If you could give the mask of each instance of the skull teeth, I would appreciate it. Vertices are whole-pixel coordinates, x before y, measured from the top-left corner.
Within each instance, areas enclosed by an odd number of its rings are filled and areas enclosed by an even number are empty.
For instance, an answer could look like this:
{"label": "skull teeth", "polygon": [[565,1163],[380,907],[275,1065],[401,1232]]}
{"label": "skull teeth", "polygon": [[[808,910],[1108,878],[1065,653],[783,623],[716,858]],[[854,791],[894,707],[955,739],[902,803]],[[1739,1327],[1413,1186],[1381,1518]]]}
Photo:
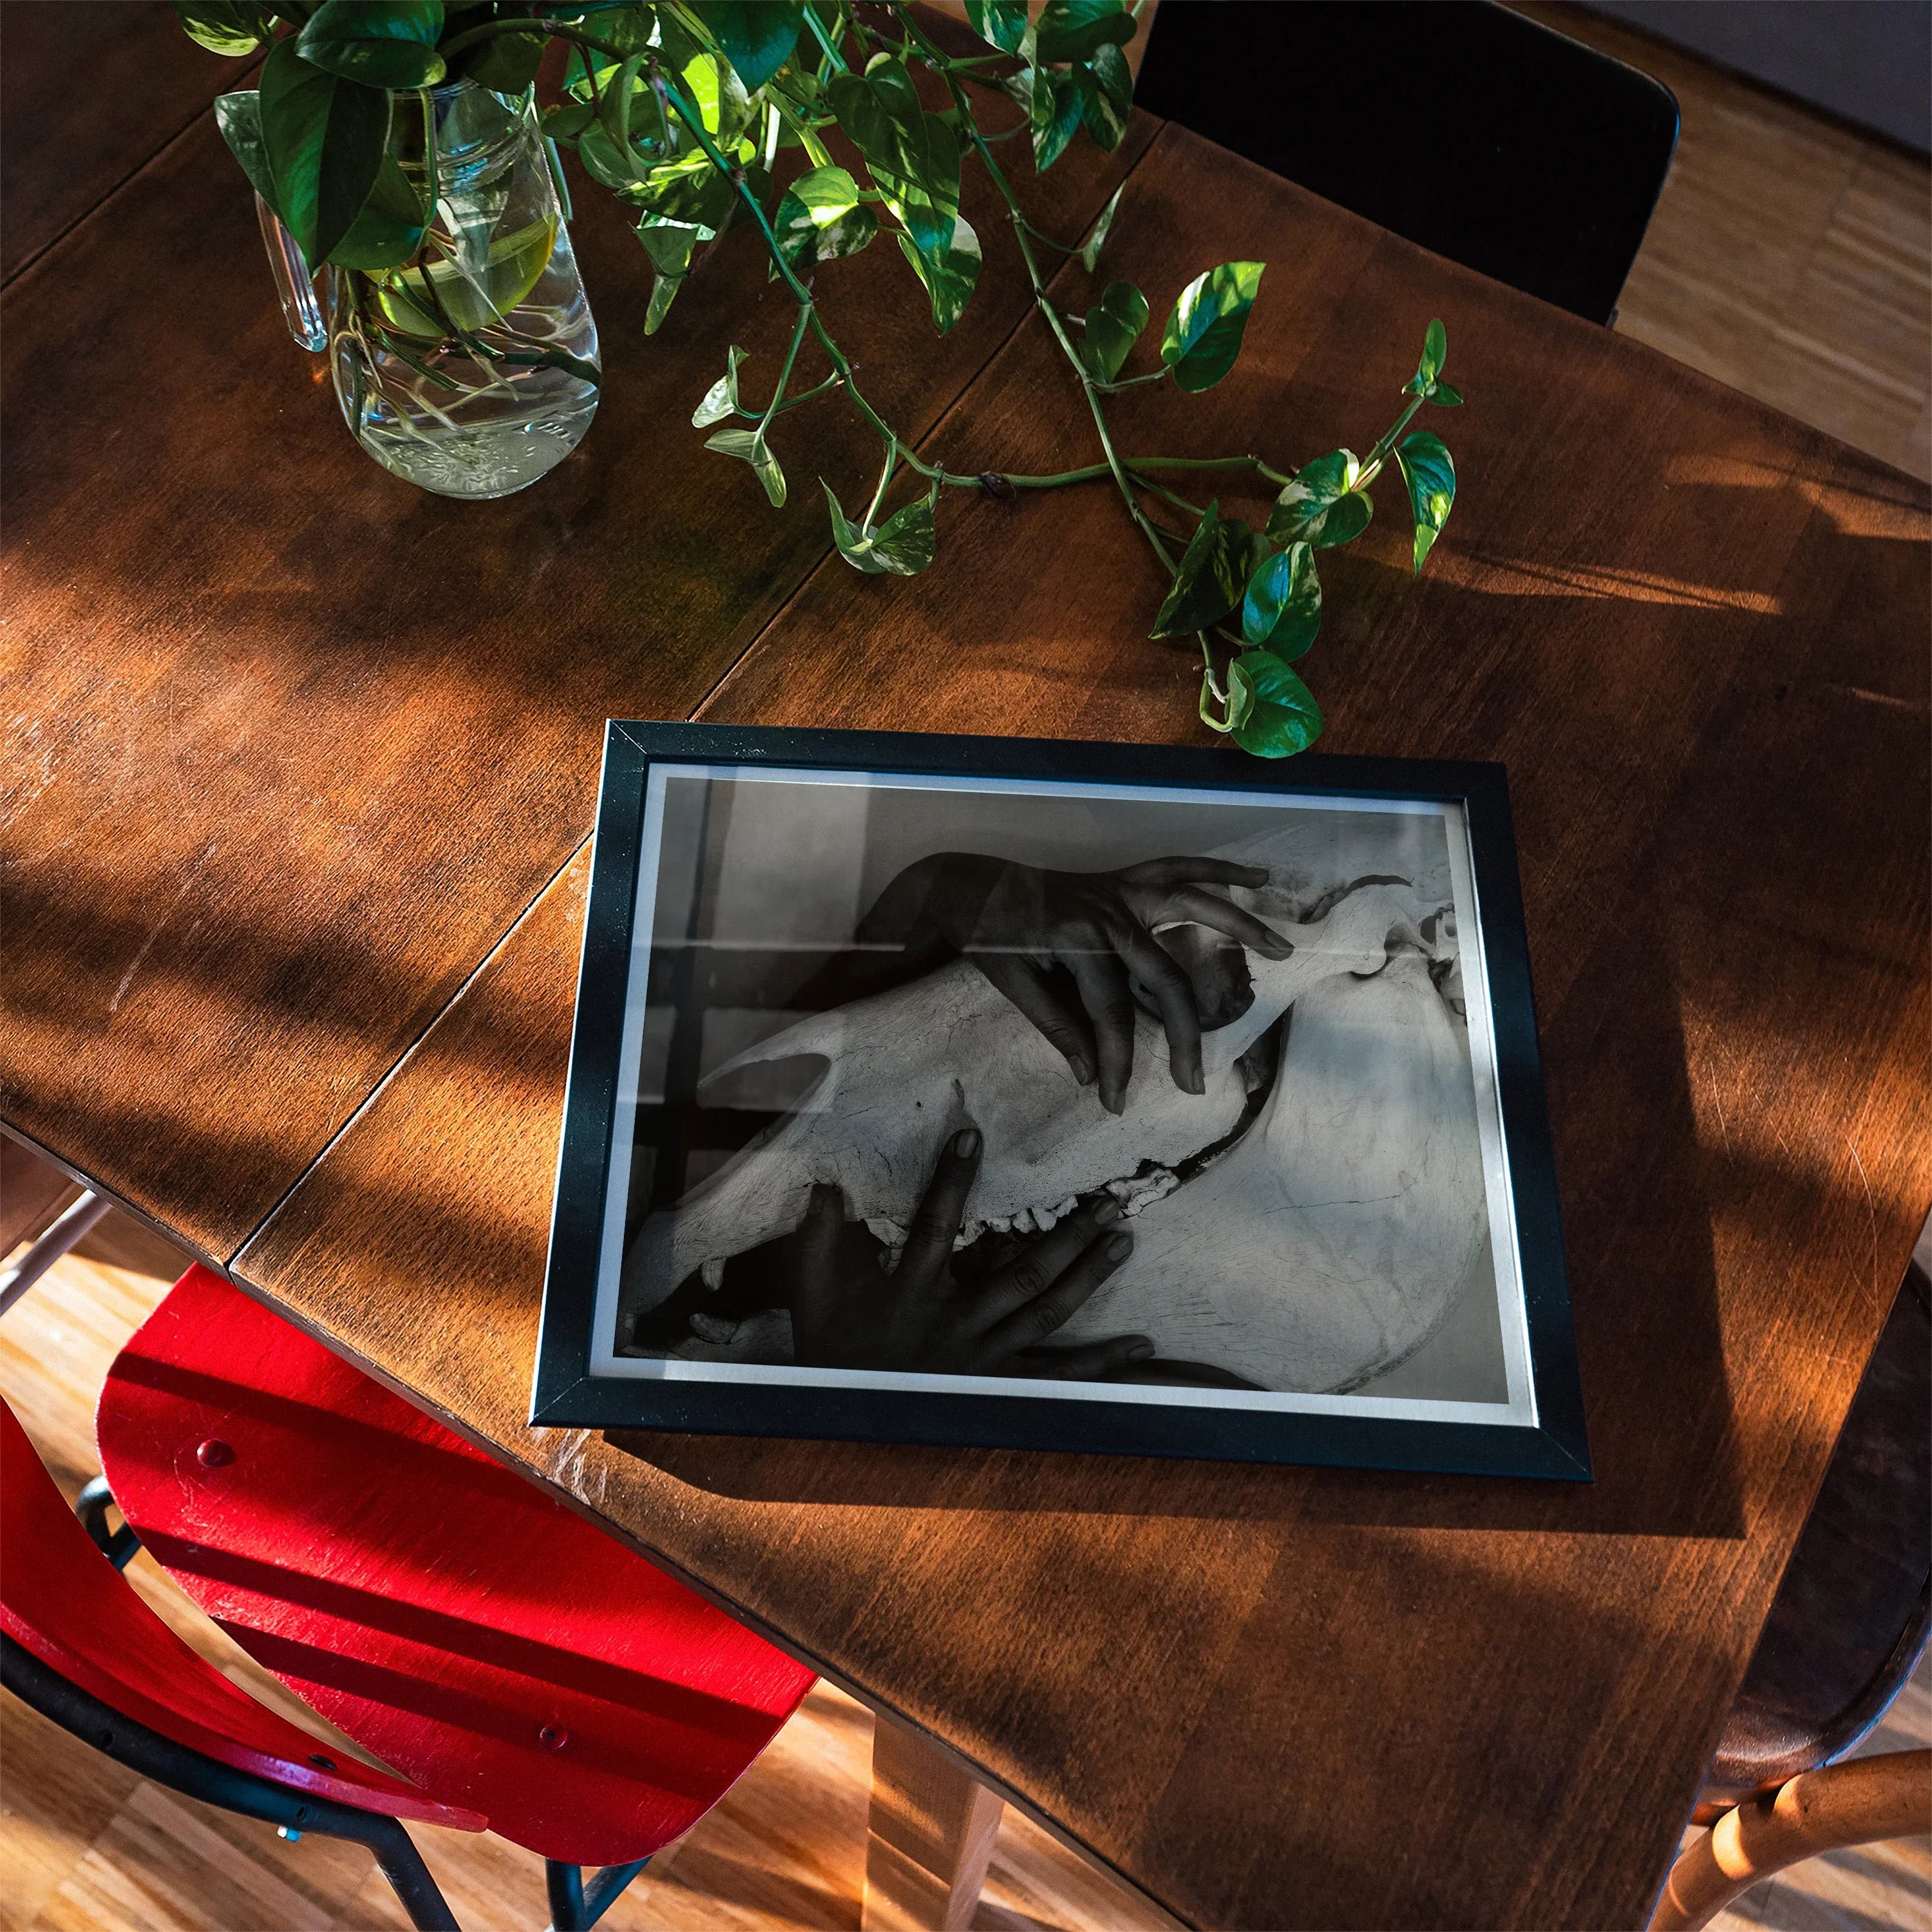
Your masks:
{"label": "skull teeth", "polygon": [[[1040,1204],[1023,1208],[1014,1214],[966,1220],[951,1245],[956,1251],[968,1247],[988,1232],[1023,1234],[1048,1232],[1080,1207],[1081,1196],[1070,1193],[1055,1204]],[[1104,1191],[1120,1203],[1124,1217],[1134,1216],[1148,1204],[1173,1191],[1180,1184],[1173,1171],[1161,1167],[1148,1173],[1121,1178],[1105,1183]],[[908,1241],[909,1229],[885,1216],[868,1217],[864,1225],[895,1260]],[[702,1272],[707,1286],[715,1288],[721,1283],[725,1262],[722,1258],[705,1263]]]}

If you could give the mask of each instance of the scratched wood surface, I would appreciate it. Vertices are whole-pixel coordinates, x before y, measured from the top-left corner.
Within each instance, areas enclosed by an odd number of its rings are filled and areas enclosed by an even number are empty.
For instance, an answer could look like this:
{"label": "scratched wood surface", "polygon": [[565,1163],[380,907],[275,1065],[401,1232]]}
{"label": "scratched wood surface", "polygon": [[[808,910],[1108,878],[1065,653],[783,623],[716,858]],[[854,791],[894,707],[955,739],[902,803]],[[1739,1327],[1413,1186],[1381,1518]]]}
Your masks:
{"label": "scratched wood surface", "polygon": [[[853,1446],[530,1431],[524,1427],[586,862],[574,862],[380,1097],[235,1264],[243,1278],[878,1703],[926,1729],[1188,1921],[1215,1925],[1621,1924],[1644,1916],[1932,1190],[1932,1153],[1918,1131],[1926,1050],[1927,510],[1923,487],[1633,345],[1447,267],[1170,128],[1130,178],[1113,269],[1165,292],[1181,262],[1268,242],[1271,266],[1242,370],[1212,395],[1122,411],[1127,444],[1225,442],[1264,422],[1299,456],[1373,433],[1406,369],[1364,368],[1356,344],[1406,340],[1440,312],[1472,404],[1454,424],[1466,493],[1428,578],[1410,586],[1395,526],[1331,571],[1332,628],[1310,662],[1340,747],[1504,758],[1511,769],[1597,1478],[1592,1488]],[[1168,739],[1185,730],[1192,674],[1182,656],[1142,637],[1156,585],[1101,494],[950,508],[934,572],[886,589],[821,570],[706,707],[722,718]],[[1070,413],[1043,410],[1048,345],[1027,327],[936,432],[950,462],[1052,468],[1080,447]]]}
{"label": "scratched wood surface", "polygon": [[[688,418],[736,340],[751,352],[747,389],[775,375],[794,311],[750,246],[728,244],[695,274],[657,337],[643,336],[649,266],[612,197],[586,191],[573,231],[610,362],[598,418],[580,451],[538,490],[479,506],[424,495],[373,464],[347,436],[318,359],[291,346],[272,296],[247,187],[206,114],[10,284],[0,304],[0,435],[6,446],[8,755],[3,787],[8,894],[0,1114],[71,1168],[104,1178],[210,1260],[232,1254],[566,860],[590,824],[597,765],[580,755],[608,716],[686,716],[831,547],[818,478],[856,502],[877,472],[877,444],[843,398],[826,398],[776,439],[792,469],[793,510],[772,512],[748,467],[706,453]],[[964,388],[1026,312],[1024,282],[993,274],[955,331],[938,338],[917,284],[896,272],[827,290],[826,305],[870,400],[904,430],[922,432]],[[1112,158],[1084,146],[1041,184],[1042,223],[1072,234],[1086,227],[1153,132],[1141,116]],[[998,226],[986,196],[966,208],[982,233]],[[188,48],[228,86],[238,66]]]}

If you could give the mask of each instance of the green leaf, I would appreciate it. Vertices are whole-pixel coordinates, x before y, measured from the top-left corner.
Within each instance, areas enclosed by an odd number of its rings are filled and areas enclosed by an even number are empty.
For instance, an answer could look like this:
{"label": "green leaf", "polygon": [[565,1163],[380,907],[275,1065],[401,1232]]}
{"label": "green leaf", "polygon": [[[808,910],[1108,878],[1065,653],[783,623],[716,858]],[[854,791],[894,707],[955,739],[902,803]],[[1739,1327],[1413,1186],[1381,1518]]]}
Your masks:
{"label": "green leaf", "polygon": [[1109,236],[1125,187],[1124,182],[1114,191],[1103,208],[1081,250],[1080,258],[1088,274],[1096,273],[1102,249]]}
{"label": "green leaf", "polygon": [[397,267],[412,259],[420,247],[428,221],[422,198],[396,160],[386,153],[369,196],[344,238],[326,259],[338,266],[367,272],[379,272]]}
{"label": "green leaf", "polygon": [[252,54],[267,44],[272,32],[272,10],[266,5],[250,4],[250,0],[173,0],[173,10],[183,28],[197,44],[217,54],[236,57]]}
{"label": "green leaf", "polygon": [[276,190],[274,202],[307,262],[320,265],[343,240],[373,188],[386,152],[390,110],[388,94],[324,71],[302,58],[292,38],[284,38],[272,46],[261,69],[260,107],[263,149]]}
{"label": "green leaf", "polygon": [[1286,662],[1304,656],[1315,640],[1320,624],[1321,588],[1310,547],[1304,542],[1297,542],[1263,559],[1250,579],[1242,608],[1241,634],[1250,646],[1264,646]]}
{"label": "green leaf", "polygon": [[1323,722],[1319,707],[1305,683],[1289,665],[1270,650],[1252,650],[1243,654],[1229,669],[1238,668],[1248,680],[1254,693],[1252,706],[1245,722],[1233,733],[1234,742],[1252,754],[1266,758],[1284,758],[1306,749],[1319,736]]}
{"label": "green leaf", "polygon": [[[756,92],[784,65],[797,42],[800,25],[800,8],[794,0],[692,0],[692,10],[712,32],[748,92]],[[594,19],[586,24],[594,33],[597,24]]]}
{"label": "green leaf", "polygon": [[1082,123],[1097,146],[1105,152],[1114,152],[1124,134],[1132,106],[1133,80],[1125,58],[1118,46],[1108,43],[1097,49],[1088,62],[1073,67],[1070,76],[1081,97]]}
{"label": "green leaf", "polygon": [[740,365],[746,358],[744,351],[735,344],[728,350],[728,372],[713,385],[693,414],[691,422],[694,428],[706,428],[729,418],[738,411],[739,400],[737,378]]}
{"label": "green leaf", "polygon": [[1439,376],[1446,359],[1446,332],[1441,319],[1431,320],[1425,334],[1425,343],[1417,374],[1425,386],[1433,384]]}
{"label": "green leaf", "polygon": [[782,507],[787,498],[787,482],[777,460],[764,441],[762,431],[734,428],[718,430],[706,441],[706,447],[748,462],[758,475],[773,507]]}
{"label": "green leaf", "polygon": [[872,209],[861,202],[856,183],[844,168],[828,166],[811,170],[795,179],[781,200],[772,222],[782,255],[797,274],[807,274],[818,262],[855,254],[871,242],[880,226]]}
{"label": "green leaf", "polygon": [[1211,502],[1180,560],[1174,583],[1158,614],[1150,636],[1156,639],[1191,634],[1216,623],[1241,603],[1248,572],[1251,532],[1240,518],[1221,519],[1217,502]]}
{"label": "green leaf", "polygon": [[1131,284],[1117,281],[1107,286],[1097,304],[1088,311],[1080,346],[1082,358],[1091,374],[1102,382],[1113,382],[1146,326],[1150,310],[1144,294]]}
{"label": "green leaf", "polygon": [[542,116],[542,130],[547,137],[561,141],[572,140],[585,131],[596,118],[596,109],[590,102],[570,100],[548,110]]}
{"label": "green leaf", "polygon": [[1080,88],[1071,76],[1057,76],[1048,68],[1037,67],[1031,70],[1030,110],[1030,116],[1036,169],[1044,172],[1063,154],[1081,124],[1083,100]]}
{"label": "green leaf", "polygon": [[925,112],[902,62],[881,56],[862,76],[847,74],[833,76],[826,93],[840,128],[858,148],[886,204],[922,254],[930,256],[941,254],[951,244],[959,206],[959,150],[955,132],[938,116]]}
{"label": "green leaf", "polygon": [[654,278],[644,329],[647,336],[656,333],[689,270],[692,253],[699,242],[712,238],[716,231],[708,226],[663,219],[648,214],[639,221],[637,233],[654,266]]}
{"label": "green leaf", "polygon": [[[641,180],[632,180],[619,188],[621,200],[652,219],[701,226],[711,233],[722,232],[742,205],[731,179],[711,166],[700,153],[678,161],[650,168]],[[600,162],[605,160],[604,130],[588,130],[579,144],[580,157],[596,172],[591,156],[595,151]],[[756,183],[762,174],[760,170],[747,170],[748,182]]]}
{"label": "green leaf", "polygon": [[1045,62],[1062,62],[1079,59],[1105,44],[1123,44],[1133,38],[1137,24],[1135,18],[1124,11],[1120,0],[1049,0],[1040,17],[1036,28],[1038,58]]}
{"label": "green leaf", "polygon": [[[1433,399],[1440,386],[1438,380],[1446,355],[1446,333],[1439,319],[1432,320],[1426,332],[1424,347],[1415,374],[1405,386],[1402,394]],[[1450,394],[1457,396],[1452,389]]]}
{"label": "green leaf", "polygon": [[1255,697],[1252,684],[1236,659],[1227,667],[1226,700],[1216,695],[1211,669],[1204,668],[1198,710],[1202,721],[1211,729],[1226,736],[1239,728],[1252,715]]}
{"label": "green leaf", "polygon": [[1355,488],[1360,466],[1353,452],[1342,448],[1311,460],[1279,494],[1266,526],[1268,537],[1285,543],[1304,542],[1313,548],[1330,547],[1353,540],[1366,527],[1373,512],[1371,499]]}
{"label": "green leaf", "polygon": [[1028,28],[1028,10],[1024,0],[966,0],[966,11],[970,24],[982,39],[1008,54],[1018,54]]}
{"label": "green leaf", "polygon": [[1441,406],[1460,406],[1464,400],[1460,392],[1448,382],[1438,380],[1430,392],[1429,400]]}
{"label": "green leaf", "polygon": [[378,88],[413,89],[433,86],[444,77],[446,64],[436,47],[444,24],[443,0],[324,0],[302,28],[296,43],[297,52],[312,65],[340,78]]}
{"label": "green leaf", "polygon": [[217,123],[225,141],[257,194],[279,215],[278,198],[262,143],[259,94],[250,89],[218,96],[214,104]]}
{"label": "green leaf", "polygon": [[916,249],[908,235],[902,232],[897,238],[902,252],[927,290],[935,327],[943,334],[950,329],[958,320],[973,292],[981,265],[981,249],[976,235],[963,216],[956,217],[953,238],[947,249],[931,256]]}
{"label": "green leaf", "polygon": [[1230,371],[1241,347],[1246,324],[1265,265],[1252,261],[1224,263],[1195,280],[1182,292],[1166,324],[1162,347],[1162,358],[1174,368],[1178,386],[1189,392],[1199,392],[1214,386]]}
{"label": "green leaf", "polygon": [[924,497],[904,506],[875,530],[860,529],[849,523],[834,494],[820,479],[830,508],[836,544],[844,560],[865,574],[919,574],[931,564],[937,547],[932,502]]}
{"label": "green leaf", "polygon": [[1408,490],[1414,519],[1414,570],[1418,573],[1451,512],[1456,483],[1452,458],[1441,440],[1430,432],[1418,432],[1407,437],[1395,452]]}
{"label": "green leaf", "polygon": [[482,43],[458,57],[457,74],[484,87],[508,94],[520,95],[535,82],[548,42],[546,36],[534,32],[501,34]]}

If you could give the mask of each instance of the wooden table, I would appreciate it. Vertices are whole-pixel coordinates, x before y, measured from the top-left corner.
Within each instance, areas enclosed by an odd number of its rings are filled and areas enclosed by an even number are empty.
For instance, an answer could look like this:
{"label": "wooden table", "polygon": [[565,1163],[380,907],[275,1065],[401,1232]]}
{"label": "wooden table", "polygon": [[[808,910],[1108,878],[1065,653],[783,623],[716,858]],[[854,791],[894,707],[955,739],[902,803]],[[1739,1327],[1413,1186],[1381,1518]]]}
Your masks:
{"label": "wooden table", "polygon": [[[580,453],[527,494],[470,508],[414,494],[361,455],[275,312],[244,192],[205,112],[213,62],[153,124],[154,149],[6,290],[6,1125],[883,1710],[903,1720],[1192,1923],[1238,1926],[1636,1924],[1646,1914],[1928,1203],[1928,499],[1922,487],[1642,350],[1462,272],[1145,116],[1114,158],[1070,156],[1038,189],[1042,225],[1073,235],[1126,178],[1112,268],[1164,302],[1199,267],[1244,254],[1270,262],[1238,373],[1209,395],[1122,398],[1129,442],[1308,455],[1375,434],[1431,314],[1448,322],[1462,494],[1425,580],[1410,587],[1400,518],[1326,568],[1330,626],[1311,663],[1336,750],[1504,759],[1514,790],[1593,1451],[1594,1486],[526,1430],[524,1425],[602,719],[610,713],[1172,740],[1192,730],[1187,656],[1144,638],[1161,586],[1115,502],[1100,490],[943,506],[940,562],[913,582],[862,579],[835,559],[812,504],[771,514],[748,470],[704,454],[686,418],[734,338],[772,368],[788,308],[749,248],[723,251],[646,341],[644,266],[606,201],[584,196],[578,238],[610,364],[602,413]],[[1089,433],[998,239],[960,328],[934,341],[908,277],[842,326],[880,402],[962,468],[1052,469],[1090,459]],[[794,475],[857,494],[871,452],[836,410],[785,440]]]}

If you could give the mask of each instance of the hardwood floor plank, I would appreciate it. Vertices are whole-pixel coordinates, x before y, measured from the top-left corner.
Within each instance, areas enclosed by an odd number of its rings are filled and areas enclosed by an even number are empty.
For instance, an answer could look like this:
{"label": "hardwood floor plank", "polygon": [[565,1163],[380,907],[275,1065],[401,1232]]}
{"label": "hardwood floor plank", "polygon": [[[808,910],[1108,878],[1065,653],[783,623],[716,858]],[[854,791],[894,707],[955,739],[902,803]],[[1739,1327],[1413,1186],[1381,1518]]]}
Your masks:
{"label": "hardwood floor plank", "polygon": [[1618,307],[1617,329],[1923,479],[1932,476],[1932,163],[1578,5],[1543,2],[1520,10],[1656,76],[1677,94],[1683,118],[1678,151]]}

